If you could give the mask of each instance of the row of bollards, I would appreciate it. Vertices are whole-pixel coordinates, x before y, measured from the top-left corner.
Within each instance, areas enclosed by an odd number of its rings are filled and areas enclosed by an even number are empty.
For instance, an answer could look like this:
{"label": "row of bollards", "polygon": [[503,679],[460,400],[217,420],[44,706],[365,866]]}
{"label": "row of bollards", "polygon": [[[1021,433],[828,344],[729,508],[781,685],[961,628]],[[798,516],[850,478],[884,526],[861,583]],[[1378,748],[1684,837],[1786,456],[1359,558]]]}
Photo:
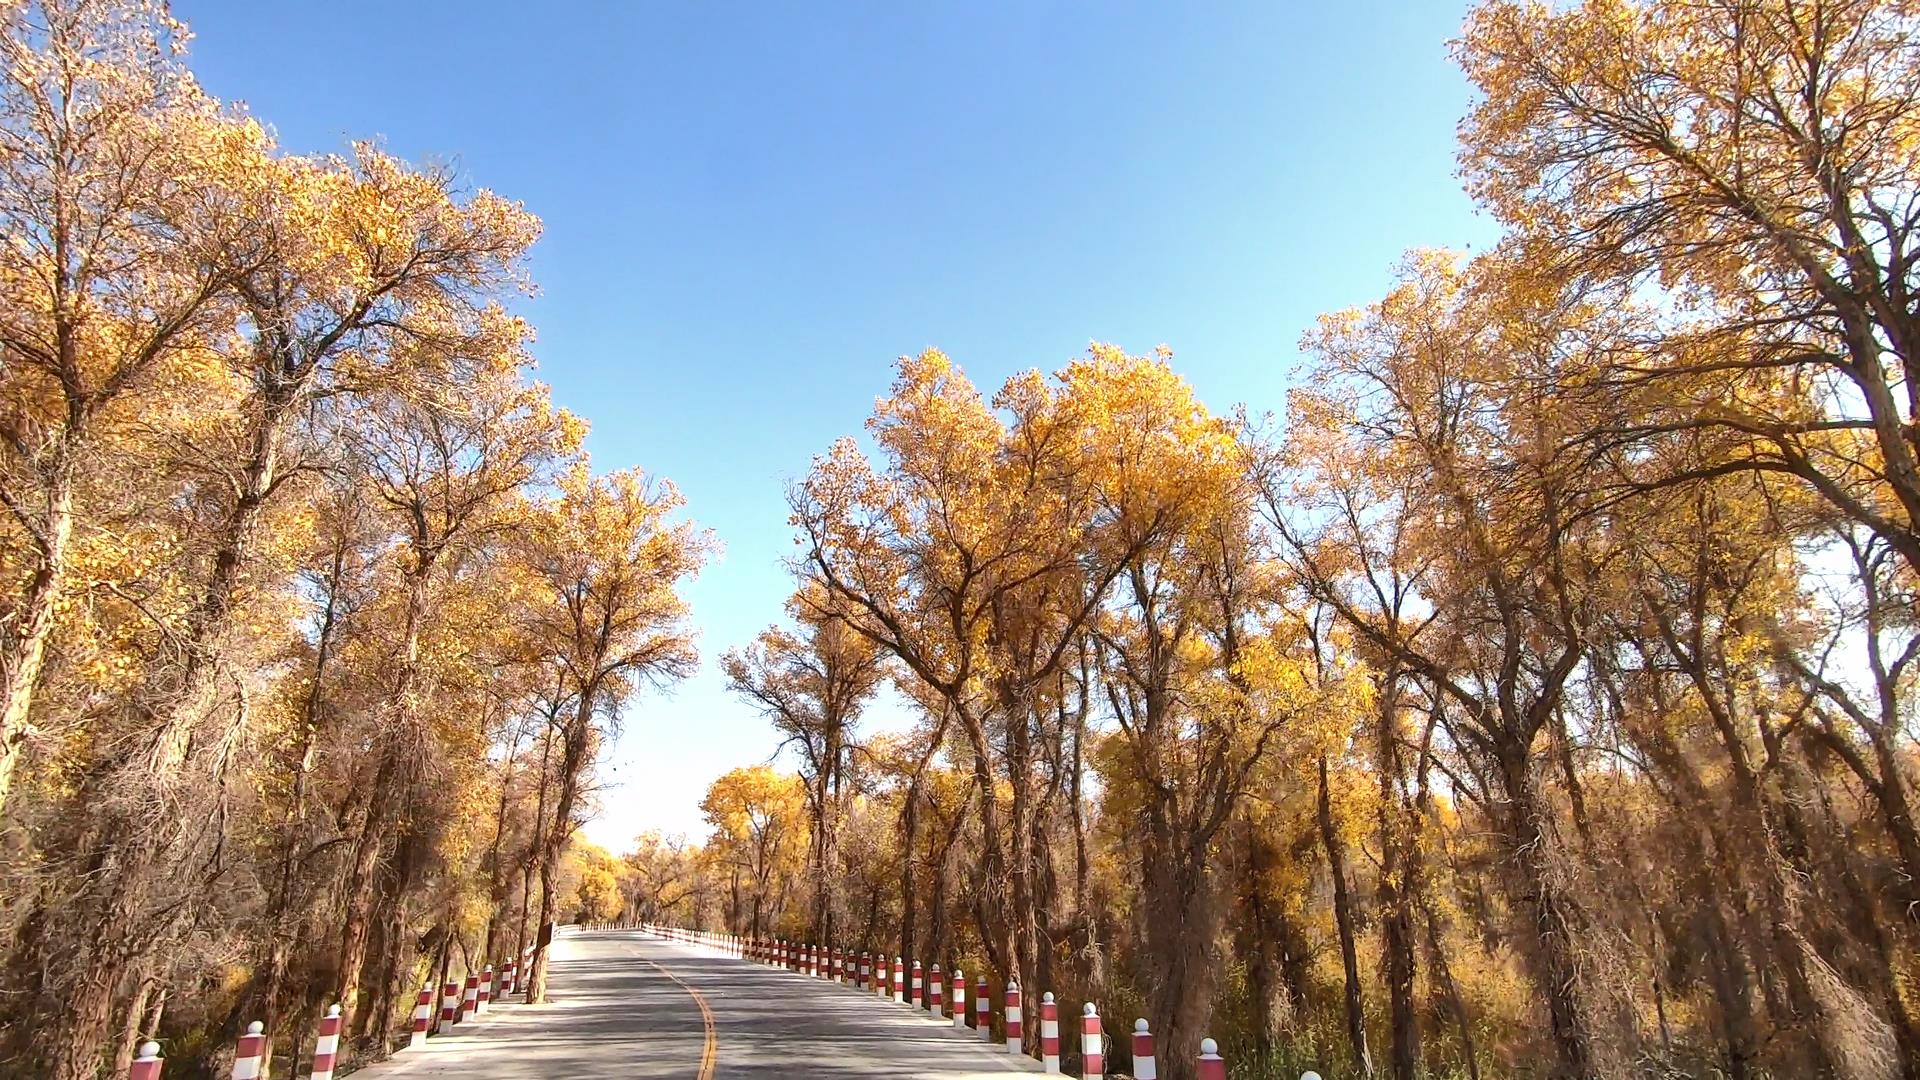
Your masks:
{"label": "row of bollards", "polygon": [[[231,1076],[234,1080],[257,1080],[265,1074],[267,1041],[262,1022],[252,1021],[238,1041]],[[320,1022],[317,1032],[309,1080],[333,1080],[341,1021],[341,1007],[334,1004]],[[136,1056],[127,1074],[128,1080],[160,1080],[164,1063],[159,1042],[148,1040],[139,1045]]]}
{"label": "row of bollards", "polygon": [[[479,973],[470,973],[463,982],[448,980],[441,989],[439,1021],[448,1027],[486,1013],[492,1002],[518,990],[523,964],[534,950],[530,947],[503,965],[497,980],[492,964]],[[318,1026],[309,1080],[333,1080],[338,1056],[339,1035],[343,1021],[340,1005],[333,1005]],[[262,1022],[253,1021],[237,1042],[231,1080],[258,1080],[266,1073],[267,1039]],[[419,989],[409,1028],[408,1050],[425,1044],[433,1022],[435,994],[430,984]],[[161,1080],[164,1063],[157,1041],[143,1041],[127,1075],[128,1080]]]}
{"label": "row of bollards", "polygon": [[[923,971],[921,962],[863,952],[856,956],[852,950],[648,925],[641,928],[664,938],[715,948],[728,955],[847,985],[928,1012],[934,1019],[944,1019],[950,1003],[952,1026],[963,1030],[968,1026],[967,985],[963,972],[956,968],[949,976],[938,963]],[[1082,1080],[1103,1080],[1106,1066],[1103,1027],[1094,1002],[1084,1004],[1080,1032]],[[1040,1059],[1045,1073],[1060,1074],[1060,1039],[1058,1006],[1052,993],[1044,993],[1040,1003]],[[1146,1019],[1136,1020],[1131,1042],[1132,1080],[1158,1080],[1154,1040]],[[1021,1055],[1025,1036],[1021,989],[1016,981],[1006,985],[1003,1021],[1007,1053]],[[973,989],[973,1026],[982,1040],[993,1041],[988,979],[980,975]],[[1226,1064],[1214,1039],[1203,1039],[1196,1065],[1199,1080],[1226,1080]],[[1316,1072],[1306,1072],[1300,1080],[1322,1080]]]}

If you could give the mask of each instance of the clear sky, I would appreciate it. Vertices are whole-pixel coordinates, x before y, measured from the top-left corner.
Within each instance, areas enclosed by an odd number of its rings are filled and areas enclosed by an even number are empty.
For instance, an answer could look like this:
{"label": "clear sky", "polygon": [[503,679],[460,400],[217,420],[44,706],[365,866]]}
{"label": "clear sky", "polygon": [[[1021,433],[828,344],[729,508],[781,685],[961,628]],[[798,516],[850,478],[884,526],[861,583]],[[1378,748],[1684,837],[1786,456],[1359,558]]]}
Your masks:
{"label": "clear sky", "polygon": [[619,851],[643,828],[703,835],[697,802],[715,775],[770,755],[775,739],[764,720],[725,693],[716,658],[778,617],[788,591],[784,486],[838,435],[858,431],[898,355],[940,346],[989,391],[1014,370],[1056,369],[1097,339],[1142,352],[1164,342],[1210,407],[1281,411],[1301,334],[1318,314],[1375,299],[1405,248],[1485,244],[1494,229],[1468,205],[1454,172],[1454,129],[1469,96],[1445,49],[1464,17],[1464,0],[1392,3],[1255,0],[1246,3],[996,2],[537,3],[338,0],[174,0],[194,31],[193,66],[213,94],[245,102],[294,151],[341,150],[350,139],[378,137],[397,155],[453,162],[469,182],[524,201],[546,224],[531,265],[542,294],[524,308],[539,330],[540,373],[561,404],[590,417],[595,467],[641,466],[675,481],[727,551],[691,590],[705,663],[677,692],[636,700],[603,775],[611,785],[588,836]]}

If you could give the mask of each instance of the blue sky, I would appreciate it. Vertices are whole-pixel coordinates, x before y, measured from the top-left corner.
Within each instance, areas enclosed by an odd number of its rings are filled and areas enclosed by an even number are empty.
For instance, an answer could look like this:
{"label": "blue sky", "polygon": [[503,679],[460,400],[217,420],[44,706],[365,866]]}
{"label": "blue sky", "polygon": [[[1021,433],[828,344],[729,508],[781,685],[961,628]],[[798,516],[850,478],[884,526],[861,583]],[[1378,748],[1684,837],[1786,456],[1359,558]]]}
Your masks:
{"label": "blue sky", "polygon": [[782,491],[837,436],[859,430],[898,355],[940,346],[989,391],[1014,370],[1057,368],[1097,339],[1142,352],[1164,342],[1210,407],[1281,410],[1303,332],[1318,313],[1372,300],[1407,247],[1484,245],[1494,228],[1473,211],[1454,174],[1454,129],[1469,96],[1445,49],[1464,17],[1464,3],[715,3],[559,5],[424,2],[175,0],[194,32],[193,66],[213,94],[245,102],[294,151],[340,150],[350,139],[377,137],[402,157],[451,161],[469,182],[524,201],[546,224],[531,265],[542,294],[523,308],[539,330],[540,373],[562,404],[591,418],[595,467],[640,466],[673,479],[727,550],[691,590],[705,666],[673,694],[637,700],[605,770],[605,808],[587,835],[619,851],[643,828],[703,834],[697,802],[712,777],[770,755],[775,737],[757,714],[725,693],[716,658],[778,617],[790,584],[779,562],[792,552]]}

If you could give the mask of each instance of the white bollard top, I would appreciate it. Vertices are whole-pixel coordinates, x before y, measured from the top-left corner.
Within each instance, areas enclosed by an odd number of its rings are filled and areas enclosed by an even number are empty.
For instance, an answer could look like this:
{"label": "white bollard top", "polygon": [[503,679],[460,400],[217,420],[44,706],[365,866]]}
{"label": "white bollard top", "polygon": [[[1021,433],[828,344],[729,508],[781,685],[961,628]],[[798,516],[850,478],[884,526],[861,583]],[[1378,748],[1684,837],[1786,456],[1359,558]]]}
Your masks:
{"label": "white bollard top", "polygon": [[1136,1033],[1148,1033],[1149,1029],[1148,1021],[1144,1018],[1136,1019],[1134,1029]]}
{"label": "white bollard top", "polygon": [[1042,998],[1043,1003],[1053,1003],[1055,999],[1053,992],[1045,992]]}
{"label": "white bollard top", "polygon": [[264,1023],[261,1021],[253,1021],[248,1024],[245,1032],[249,1035],[261,1035],[264,1031]]}
{"label": "white bollard top", "polygon": [[155,1041],[146,1041],[139,1045],[139,1060],[153,1060],[157,1059],[161,1046]]}
{"label": "white bollard top", "polygon": [[339,1017],[341,1014],[341,1007],[338,1003],[329,1007],[327,1015],[330,1018]]}
{"label": "white bollard top", "polygon": [[[1204,1055],[1217,1055],[1218,1051],[1218,1046],[1216,1041],[1210,1038],[1205,1038],[1201,1044],[1201,1053]],[[1317,1076],[1314,1080],[1318,1080]]]}
{"label": "white bollard top", "polygon": [[1321,1080],[1320,1074],[1313,1071],[1309,1071],[1302,1074],[1301,1080]]}
{"label": "white bollard top", "polygon": [[1087,1002],[1083,1007],[1083,1016],[1097,1016],[1095,1004],[1091,1002]]}

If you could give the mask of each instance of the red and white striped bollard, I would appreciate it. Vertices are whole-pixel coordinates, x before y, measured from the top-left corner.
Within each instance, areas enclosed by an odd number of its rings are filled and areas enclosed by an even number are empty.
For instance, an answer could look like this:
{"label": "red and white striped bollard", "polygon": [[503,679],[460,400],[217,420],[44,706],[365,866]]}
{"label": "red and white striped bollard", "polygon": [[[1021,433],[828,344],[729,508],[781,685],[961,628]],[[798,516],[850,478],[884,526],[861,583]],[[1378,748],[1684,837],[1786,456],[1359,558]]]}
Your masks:
{"label": "red and white striped bollard", "polygon": [[912,963],[910,985],[910,1006],[916,1010],[923,1007],[923,978],[922,969],[919,961],[915,959]]}
{"label": "red and white striped bollard", "polygon": [[1147,1019],[1141,1018],[1136,1020],[1132,1043],[1133,1074],[1134,1080],[1157,1080],[1157,1066],[1154,1047],[1154,1042]]}
{"label": "red and white striped bollard", "polygon": [[336,1004],[329,1008],[327,1015],[319,1021],[309,1080],[333,1080],[337,1057],[339,1034],[342,1024],[341,1007]]}
{"label": "red and white striped bollard", "polygon": [[1201,1051],[1198,1060],[1196,1073],[1198,1080],[1226,1080],[1227,1074],[1225,1061],[1219,1054],[1216,1041],[1210,1038],[1204,1038],[1201,1044]]}
{"label": "red and white striped bollard", "polygon": [[962,970],[957,968],[952,972],[950,990],[951,1002],[952,1024],[956,1029],[965,1029],[968,1019],[966,1004],[967,985]]}
{"label": "red and white striped bollard", "polygon": [[461,1011],[458,1020],[463,1021],[473,1018],[477,1012],[479,979],[477,973],[469,973],[466,977],[462,996]]}
{"label": "red and white striped bollard", "polygon": [[984,974],[979,976],[975,988],[975,1025],[978,1033],[983,1040],[988,1042],[992,1041],[991,1007],[988,982]]}
{"label": "red and white striped bollard", "polygon": [[428,985],[421,988],[418,992],[409,1032],[409,1048],[418,1048],[425,1045],[432,1019],[433,1005],[433,989]]}
{"label": "red and white striped bollard", "polygon": [[1104,1074],[1104,1039],[1102,1025],[1094,1002],[1086,1002],[1083,1008],[1081,1040],[1082,1070],[1082,1080],[1101,1080]]}
{"label": "red and white striped bollard", "polygon": [[943,986],[942,969],[938,962],[935,962],[929,974],[928,999],[928,1010],[932,1018],[939,1019],[944,1017],[943,1004]]}
{"label": "red and white striped bollard", "polygon": [[231,1074],[232,1080],[258,1080],[263,1070],[262,1066],[266,1042],[263,1022],[253,1021],[248,1024],[244,1035],[238,1040],[235,1059]]}
{"label": "red and white striped bollard", "polygon": [[476,1013],[483,1015],[488,1011],[492,995],[492,989],[494,978],[494,972],[491,965],[487,965],[481,974],[476,1003]]}
{"label": "red and white striped bollard", "polygon": [[1057,1011],[1057,1005],[1053,993],[1045,992],[1041,1004],[1041,1040],[1042,1060],[1044,1071],[1049,1074],[1060,1074],[1060,1052]]}
{"label": "red and white striped bollard", "polygon": [[443,984],[440,1018],[441,1025],[451,1025],[457,1022],[459,1017],[460,987],[458,981],[448,980]]}
{"label": "red and white striped bollard", "polygon": [[1022,1054],[1023,1024],[1021,990],[1016,981],[1009,977],[1005,993],[1005,1038],[1008,1054],[1017,1055]]}
{"label": "red and white striped bollard", "polygon": [[893,961],[892,972],[892,995],[895,1003],[905,1003],[905,970],[901,956],[896,956]]}

